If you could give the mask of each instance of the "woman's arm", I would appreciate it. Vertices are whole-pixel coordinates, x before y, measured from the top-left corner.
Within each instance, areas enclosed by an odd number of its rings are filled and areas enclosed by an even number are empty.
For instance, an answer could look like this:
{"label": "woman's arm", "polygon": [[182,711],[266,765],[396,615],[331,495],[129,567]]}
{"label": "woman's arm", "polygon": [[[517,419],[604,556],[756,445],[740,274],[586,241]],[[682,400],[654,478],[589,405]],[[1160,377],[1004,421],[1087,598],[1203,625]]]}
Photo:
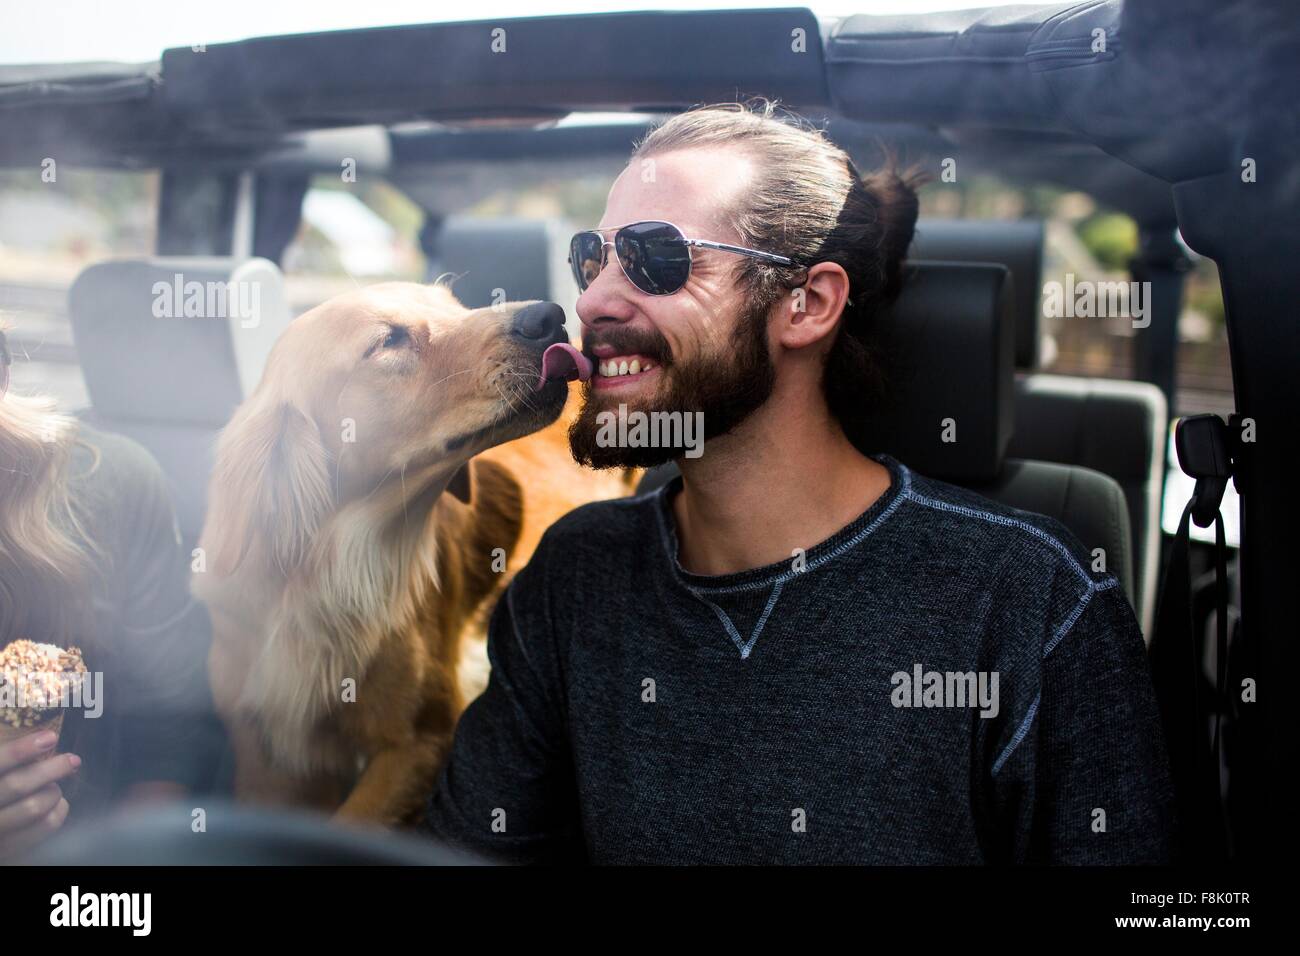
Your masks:
{"label": "woman's arm", "polygon": [[166,478],[157,462],[142,447],[120,439],[114,452],[123,458],[119,468],[110,468],[105,479],[121,484],[113,504],[117,512],[113,527],[114,596],[120,603],[121,639],[111,655],[113,674],[106,674],[105,703],[120,724],[117,777],[123,795],[135,801],[146,795],[175,794],[210,787],[224,751],[225,735],[212,703],[207,674],[211,627],[206,609],[189,595],[191,556],[184,551]]}

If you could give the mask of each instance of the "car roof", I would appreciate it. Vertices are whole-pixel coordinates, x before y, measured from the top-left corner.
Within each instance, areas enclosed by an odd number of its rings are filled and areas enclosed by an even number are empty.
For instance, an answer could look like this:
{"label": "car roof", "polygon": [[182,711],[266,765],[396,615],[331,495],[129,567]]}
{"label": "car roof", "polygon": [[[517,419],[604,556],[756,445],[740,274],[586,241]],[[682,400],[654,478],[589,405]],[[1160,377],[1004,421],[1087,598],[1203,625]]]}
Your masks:
{"label": "car roof", "polygon": [[[826,126],[859,159],[883,139],[906,142],[922,157],[950,155],[1015,179],[1050,182],[1082,190],[1146,223],[1176,221],[1168,183],[1220,171],[1234,160],[1230,146],[1270,94],[1256,78],[1284,65],[1268,63],[1268,51],[1233,39],[1251,35],[1238,12],[1232,32],[1206,18],[1168,16],[1177,3],[1130,0],[1125,4],[1046,4],[906,15],[818,18],[807,9],[619,13],[427,24],[266,37],[167,51],[154,63],[0,67],[0,165],[25,166],[55,154],[74,164],[146,169],[176,163],[310,166],[318,131],[369,124],[392,128],[387,158],[402,167],[521,158],[560,165],[580,156],[624,157],[636,128],[620,124],[538,130],[572,113],[611,111],[656,114],[749,95],[773,97]],[[1213,74],[1234,82],[1206,83],[1206,60],[1187,55],[1189,44],[1217,62]],[[466,123],[498,125],[466,132]]]}

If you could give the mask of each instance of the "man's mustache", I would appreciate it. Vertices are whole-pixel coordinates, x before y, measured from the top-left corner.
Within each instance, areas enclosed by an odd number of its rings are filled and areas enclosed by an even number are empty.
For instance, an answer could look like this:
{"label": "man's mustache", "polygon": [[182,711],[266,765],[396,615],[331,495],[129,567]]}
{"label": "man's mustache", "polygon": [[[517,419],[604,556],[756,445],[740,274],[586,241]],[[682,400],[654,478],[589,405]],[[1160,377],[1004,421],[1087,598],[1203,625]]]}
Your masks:
{"label": "man's mustache", "polygon": [[650,358],[662,366],[669,366],[672,362],[671,348],[663,336],[654,331],[619,327],[593,334],[589,332],[582,337],[582,353],[595,364],[601,361],[594,355],[594,349],[599,346],[608,346],[614,349],[617,354],[639,354]]}

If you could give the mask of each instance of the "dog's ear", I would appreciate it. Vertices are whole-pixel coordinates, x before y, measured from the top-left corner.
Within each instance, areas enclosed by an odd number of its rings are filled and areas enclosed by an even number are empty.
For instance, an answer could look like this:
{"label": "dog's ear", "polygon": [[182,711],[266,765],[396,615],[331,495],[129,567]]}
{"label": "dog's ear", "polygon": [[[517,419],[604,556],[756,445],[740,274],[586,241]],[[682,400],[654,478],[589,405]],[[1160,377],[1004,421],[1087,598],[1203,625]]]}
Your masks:
{"label": "dog's ear", "polygon": [[453,475],[445,490],[454,497],[466,504],[472,504],[471,462],[465,462]]}
{"label": "dog's ear", "polygon": [[301,563],[334,499],[329,476],[329,455],[316,425],[299,410],[285,403],[275,403],[237,415],[222,433],[213,479],[209,517],[204,533],[211,531],[214,568],[219,574],[231,574],[243,560],[254,540],[261,540],[280,568],[287,570]]}

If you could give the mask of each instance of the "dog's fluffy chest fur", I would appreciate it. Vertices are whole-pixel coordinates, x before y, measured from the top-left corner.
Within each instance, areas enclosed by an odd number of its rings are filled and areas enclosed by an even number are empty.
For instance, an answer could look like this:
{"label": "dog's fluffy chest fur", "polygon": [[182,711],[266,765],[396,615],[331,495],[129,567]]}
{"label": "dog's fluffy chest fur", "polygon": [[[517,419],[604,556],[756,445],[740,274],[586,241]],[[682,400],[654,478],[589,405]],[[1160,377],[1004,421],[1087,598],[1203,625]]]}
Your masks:
{"label": "dog's fluffy chest fur", "polygon": [[263,643],[240,694],[239,708],[258,722],[275,764],[294,773],[349,772],[383,739],[384,714],[419,709],[438,661],[430,660],[427,631],[438,626],[434,609],[442,582],[438,567],[437,540],[426,514],[421,521],[376,514],[363,505],[341,509],[324,528],[303,571],[289,578],[262,634]]}

